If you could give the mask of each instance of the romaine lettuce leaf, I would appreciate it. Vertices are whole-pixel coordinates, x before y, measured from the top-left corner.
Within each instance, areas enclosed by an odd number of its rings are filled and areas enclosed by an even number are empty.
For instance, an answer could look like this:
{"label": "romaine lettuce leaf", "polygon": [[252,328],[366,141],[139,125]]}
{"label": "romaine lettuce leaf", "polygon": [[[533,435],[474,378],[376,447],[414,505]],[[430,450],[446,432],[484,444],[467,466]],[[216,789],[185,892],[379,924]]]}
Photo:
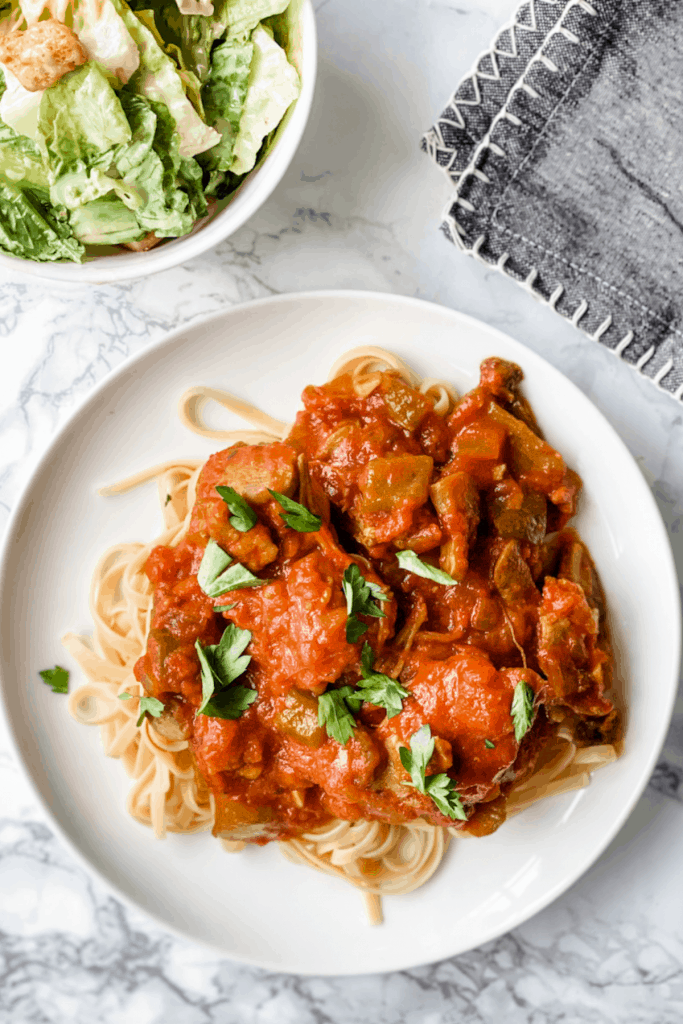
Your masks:
{"label": "romaine lettuce leaf", "polygon": [[68,221],[66,211],[50,209],[47,193],[41,189],[21,188],[0,176],[0,249],[12,255],[40,262],[51,262],[64,259],[80,263],[84,249],[82,245],[73,237]]}
{"label": "romaine lettuce leaf", "polygon": [[[183,162],[179,152],[179,136],[174,119],[166,106],[136,94],[132,82],[117,93],[111,88],[104,69],[92,63],[66,76],[44,94],[41,104],[41,130],[50,163],[50,196],[52,203],[74,211],[87,204],[89,212],[73,219],[77,236],[91,242],[95,236],[105,238],[107,243],[135,240],[151,230],[161,237],[184,235],[192,229],[196,209],[204,210],[205,202],[196,198],[197,181],[188,179],[189,171],[181,173]],[[119,201],[134,215],[125,217],[115,199]],[[191,158],[186,158],[188,167],[195,163]]]}
{"label": "romaine lettuce leaf", "polygon": [[254,51],[250,72],[248,88],[238,133],[234,147],[231,171],[238,175],[246,173],[252,169],[263,140],[280,122],[289,106],[299,95],[300,83],[297,71],[287,60],[285,52],[274,40],[270,31],[260,25],[252,34],[251,39],[254,45]]}
{"label": "romaine lettuce leaf", "polygon": [[209,149],[220,140],[220,135],[204,123],[187,97],[176,64],[161,48],[154,33],[128,6],[125,0],[112,0],[136,43],[140,54],[140,67],[130,80],[129,86],[140,95],[166,105],[175,122],[180,138],[180,155],[190,157]]}
{"label": "romaine lettuce leaf", "polygon": [[0,120],[11,127],[19,134],[27,136],[35,140],[39,138],[38,127],[39,110],[43,91],[31,92],[25,89],[10,70],[1,65],[5,84],[0,104]]}
{"label": "romaine lettuce leaf", "polygon": [[208,76],[211,62],[211,50],[215,37],[212,19],[197,15],[181,15],[174,0],[170,0],[165,6],[169,12],[168,17],[164,17],[164,25],[168,25],[172,29],[176,44],[180,49],[185,67],[196,74],[200,82],[204,82]]}
{"label": "romaine lettuce leaf", "polygon": [[272,16],[283,12],[291,0],[215,0],[214,4],[213,27],[215,39],[220,38],[226,31],[229,38],[245,38],[259,23]]}
{"label": "romaine lettuce leaf", "polygon": [[207,122],[221,133],[221,141],[206,154],[202,162],[209,170],[230,170],[234,147],[246,98],[254,47],[253,43],[230,40],[219,45],[213,50],[209,78],[201,91]]}
{"label": "romaine lettuce leaf", "polygon": [[[214,0],[214,14],[210,16],[180,14],[176,0],[158,0],[154,5],[158,29],[166,42],[179,48],[181,67],[194,73],[201,83],[205,83],[209,75],[212,59],[212,45],[225,37],[246,42],[251,31],[263,20],[286,10],[291,0]],[[132,0],[131,5],[134,9],[149,4],[151,0]]]}
{"label": "romaine lettuce leaf", "polygon": [[71,210],[113,192],[131,209],[141,208],[145,201],[145,193],[129,186],[100,167],[78,168],[59,176],[50,186],[50,200],[54,205],[63,206]]}
{"label": "romaine lettuce leaf", "polygon": [[204,216],[208,213],[208,207],[203,187],[203,175],[202,170],[197,160],[193,158],[181,158],[181,164],[179,170],[179,177],[188,195],[189,202],[188,210],[191,214],[193,222]]}
{"label": "romaine lettuce leaf", "polygon": [[115,164],[117,170],[126,185],[145,195],[144,205],[135,211],[138,222],[146,231],[153,231],[160,237],[177,236],[189,233],[195,220],[191,210],[187,192],[179,187],[178,174],[181,164],[178,135],[174,121],[165,106],[131,94],[127,95],[125,89],[120,95],[133,132],[132,142],[117,154]]}
{"label": "romaine lettuce leaf", "polygon": [[130,8],[140,16],[143,10],[153,6],[156,31],[163,40],[166,52],[173,57],[182,69],[192,71],[201,82],[205,81],[209,70],[211,48],[216,38],[211,17],[196,15],[182,15],[175,0],[128,0]]}
{"label": "romaine lettuce leaf", "polygon": [[90,59],[98,62],[125,84],[139,67],[140,59],[137,46],[120,15],[110,0],[74,0],[73,29]]}
{"label": "romaine lettuce leaf", "polygon": [[66,172],[94,167],[107,167],[111,160],[108,152],[115,146],[128,142],[132,135],[125,113],[104,69],[94,62],[89,62],[66,75],[52,87],[44,91],[41,99],[38,125],[50,166],[55,178]]}
{"label": "romaine lettuce leaf", "polygon": [[151,102],[126,90],[122,90],[118,96],[130,128],[131,136],[128,142],[116,148],[112,156],[112,161],[120,177],[124,178],[128,174],[135,171],[145,160],[152,151],[157,122],[157,117]]}
{"label": "romaine lettuce leaf", "polygon": [[49,187],[48,174],[39,149],[32,140],[22,135],[17,135],[12,128],[4,124],[0,124],[0,175],[10,182],[15,183],[23,182],[48,192]]}
{"label": "romaine lettuce leaf", "polygon": [[83,243],[93,245],[110,245],[137,240],[146,233],[138,223],[135,214],[116,196],[106,195],[84,205],[71,212],[70,219],[74,235]]}
{"label": "romaine lettuce leaf", "polygon": [[122,186],[145,197],[143,203],[132,211],[115,195],[103,196],[72,212],[73,231],[79,239],[90,244],[102,245],[133,241],[153,230],[158,237],[178,236],[189,233],[197,217],[205,213],[206,205],[201,188],[201,170],[193,158],[181,158],[179,154],[179,138],[174,120],[165,106],[124,90],[120,94],[121,102],[128,119],[132,134],[131,140],[114,151],[110,176],[115,171],[120,177]]}
{"label": "romaine lettuce leaf", "polygon": [[63,77],[56,85],[44,91],[41,101],[38,127],[50,174],[50,197],[52,204],[73,209],[113,191],[131,207],[140,206],[144,200],[142,195],[127,188],[107,173],[111,165],[113,148],[128,142],[131,137],[131,130],[120,100],[112,88],[106,70],[94,62],[89,62]]}

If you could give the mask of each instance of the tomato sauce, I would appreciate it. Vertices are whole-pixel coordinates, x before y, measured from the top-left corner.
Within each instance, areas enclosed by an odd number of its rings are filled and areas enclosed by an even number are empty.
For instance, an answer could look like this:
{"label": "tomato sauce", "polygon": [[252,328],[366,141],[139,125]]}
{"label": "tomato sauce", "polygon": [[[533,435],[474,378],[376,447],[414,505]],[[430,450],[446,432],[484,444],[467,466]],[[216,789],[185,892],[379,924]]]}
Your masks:
{"label": "tomato sauce", "polygon": [[[147,650],[136,666],[137,679],[166,706],[158,729],[171,717],[189,740],[199,770],[216,797],[216,834],[260,843],[300,834],[334,817],[399,823],[418,818],[482,834],[504,821],[504,797],[516,779],[528,771],[559,719],[580,724],[588,743],[615,731],[615,712],[604,692],[610,684],[611,658],[602,592],[589,552],[567,523],[575,511],[582,481],[544,439],[519,386],[523,375],[515,365],[491,358],[482,364],[480,383],[445,417],[436,414],[433,401],[392,372],[374,373],[357,392],[349,375],[304,391],[302,409],[286,442],[253,446],[238,444],[212,456],[202,470],[187,537],[175,548],[155,547],[145,568],[154,588],[154,608]],[[201,714],[202,682],[197,646],[218,645],[227,623],[249,632],[248,664],[239,681],[257,696],[234,720]],[[352,694],[361,679],[365,643],[375,657],[373,670],[398,681],[404,694],[398,714],[367,701],[355,707],[350,739],[335,739],[319,714],[320,696],[346,687]],[[435,743],[425,777],[444,772],[456,787],[468,820],[454,820],[412,785],[399,751],[427,724]],[[211,599],[196,578],[210,539],[259,582]],[[366,632],[349,638],[345,574],[354,564],[373,589],[377,614],[356,616]],[[287,525],[271,490],[298,501],[322,519],[320,529],[301,533]],[[256,514],[256,524],[243,532],[230,523],[231,511],[215,488],[232,487]],[[511,704],[520,682],[531,688],[533,725],[517,738]],[[413,552],[425,566],[446,572],[452,583],[423,577],[398,564],[400,552]]]}

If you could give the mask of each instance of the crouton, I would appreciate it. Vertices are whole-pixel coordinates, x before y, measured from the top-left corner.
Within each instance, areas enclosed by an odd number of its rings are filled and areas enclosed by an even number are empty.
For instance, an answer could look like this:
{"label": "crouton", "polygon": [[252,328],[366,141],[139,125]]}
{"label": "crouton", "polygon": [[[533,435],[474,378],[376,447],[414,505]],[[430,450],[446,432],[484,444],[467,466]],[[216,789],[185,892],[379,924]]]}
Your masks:
{"label": "crouton", "polygon": [[137,252],[144,252],[149,250],[164,240],[156,236],[154,232],[150,232],[139,240],[121,243],[124,247]]}
{"label": "crouton", "polygon": [[66,25],[53,19],[36,23],[24,31],[13,31],[0,40],[0,60],[12,72],[27,91],[36,92],[53,86],[67,73],[87,62],[88,57],[77,37]]}

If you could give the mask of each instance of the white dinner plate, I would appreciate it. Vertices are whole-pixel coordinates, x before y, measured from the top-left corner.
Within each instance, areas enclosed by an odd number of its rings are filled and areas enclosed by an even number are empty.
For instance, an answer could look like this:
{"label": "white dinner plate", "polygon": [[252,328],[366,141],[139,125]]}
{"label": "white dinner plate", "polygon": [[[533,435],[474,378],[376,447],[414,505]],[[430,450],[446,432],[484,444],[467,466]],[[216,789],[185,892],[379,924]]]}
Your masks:
{"label": "white dinner plate", "polygon": [[[211,945],[235,959],[281,971],[335,975],[392,970],[429,962],[468,950],[516,926],[555,899],[593,863],[626,819],[651,774],[670,718],[679,665],[680,617],[678,590],[668,539],[650,491],[627,449],[603,417],[573,384],[531,351],[492,328],[448,309],[411,298],[361,292],[321,292],[276,297],[247,304],[172,334],[128,362],[101,383],[53,440],[17,506],[9,528],[0,575],[0,652],[6,712],[19,757],[59,832],[109,886],[176,932]],[[38,670],[59,663],[70,668],[74,687],[82,676],[58,640],[67,631],[89,631],[88,585],[98,555],[113,542],[153,539],[161,524],[153,482],[116,498],[99,497],[97,488],[174,456],[206,456],[218,446],[183,430],[175,413],[180,394],[192,384],[222,387],[282,419],[294,418],[303,386],[324,381],[334,360],[359,344],[381,345],[401,356],[421,374],[449,378],[462,392],[477,383],[479,361],[494,354],[520,363],[526,375],[525,390],[550,441],[585,481],[577,525],[594,555],[607,595],[627,729],[623,757],[595,775],[588,789],[539,802],[486,838],[454,841],[437,875],[413,894],[384,899],[385,925],[368,927],[361,896],[344,883],[285,861],[275,844],[229,856],[210,835],[172,836],[160,843],[123,808],[130,783],[120,763],[103,757],[98,730],[77,724],[67,713],[66,698],[52,693],[40,680]],[[223,424],[238,426],[225,412]]]}

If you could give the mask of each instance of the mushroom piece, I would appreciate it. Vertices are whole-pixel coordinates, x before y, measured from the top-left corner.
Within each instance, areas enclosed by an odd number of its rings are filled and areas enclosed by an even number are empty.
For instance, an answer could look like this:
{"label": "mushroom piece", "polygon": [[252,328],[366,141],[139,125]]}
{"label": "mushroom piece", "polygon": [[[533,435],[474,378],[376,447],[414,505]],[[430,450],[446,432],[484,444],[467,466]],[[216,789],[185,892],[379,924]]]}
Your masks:
{"label": "mushroom piece", "polygon": [[495,585],[505,604],[513,605],[535,588],[529,567],[522,557],[518,540],[509,540],[505,544],[495,564],[493,576]]}

